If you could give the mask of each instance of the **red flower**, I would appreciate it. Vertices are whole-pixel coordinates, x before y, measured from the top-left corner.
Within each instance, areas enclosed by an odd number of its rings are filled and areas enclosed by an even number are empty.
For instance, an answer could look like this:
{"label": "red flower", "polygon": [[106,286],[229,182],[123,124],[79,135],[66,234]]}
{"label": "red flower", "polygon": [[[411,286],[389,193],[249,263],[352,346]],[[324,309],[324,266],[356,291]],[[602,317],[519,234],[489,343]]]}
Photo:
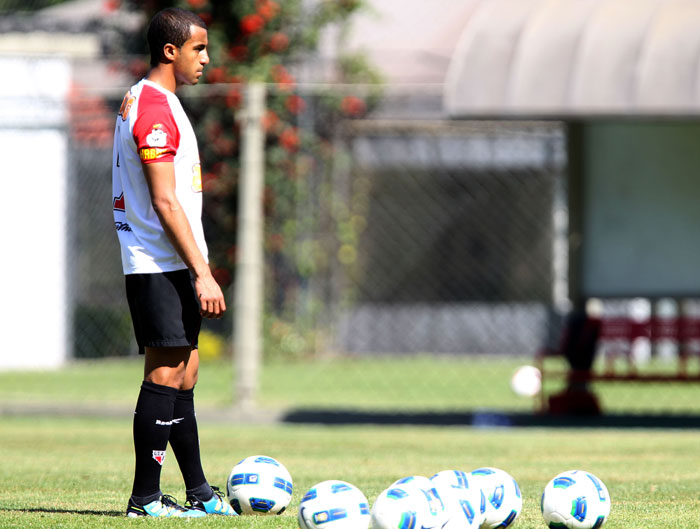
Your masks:
{"label": "red flower", "polygon": [[249,14],[242,17],[240,24],[241,29],[245,35],[251,35],[260,31],[264,27],[265,23],[265,19],[257,14]]}
{"label": "red flower", "polygon": [[268,44],[271,51],[278,53],[286,50],[289,44],[289,37],[285,33],[281,32],[275,32],[270,38]]}
{"label": "red flower", "polygon": [[356,117],[360,116],[366,112],[366,105],[364,101],[360,98],[355,96],[345,96],[341,102],[341,111],[346,115],[352,117]]}
{"label": "red flower", "polygon": [[294,114],[298,114],[303,113],[306,107],[306,103],[304,99],[298,95],[294,94],[289,95],[285,101],[285,106],[290,113]]}
{"label": "red flower", "polygon": [[284,66],[280,65],[276,65],[272,67],[271,74],[273,79],[277,82],[279,87],[281,91],[289,91],[294,88],[295,84],[295,79],[289,73]]}
{"label": "red flower", "polygon": [[297,129],[293,127],[288,127],[281,133],[279,139],[280,143],[287,151],[292,152],[296,151],[300,145],[300,140],[298,134]]}
{"label": "red flower", "polygon": [[265,132],[269,132],[275,128],[280,122],[279,118],[275,112],[271,110],[267,110],[265,114],[262,119],[262,125]]}
{"label": "red flower", "polygon": [[241,106],[243,97],[241,91],[237,88],[233,88],[228,91],[225,101],[227,107],[235,109],[239,109]]}
{"label": "red flower", "polygon": [[207,82],[212,83],[220,83],[225,81],[226,77],[225,70],[221,67],[215,67],[209,69],[207,73]]}
{"label": "red flower", "polygon": [[103,9],[108,12],[112,12],[118,10],[121,6],[121,0],[104,0],[103,5]]}
{"label": "red flower", "polygon": [[191,8],[195,9],[199,9],[205,7],[207,4],[208,0],[187,0],[188,3]]}
{"label": "red flower", "polygon": [[246,60],[248,55],[248,48],[243,45],[234,45],[229,48],[228,52],[230,57],[234,60],[238,62],[242,62]]}
{"label": "red flower", "polygon": [[278,14],[279,10],[279,5],[275,2],[271,0],[261,0],[256,2],[257,8],[257,13],[267,21],[271,20],[273,18]]}
{"label": "red flower", "polygon": [[275,64],[271,69],[271,75],[274,81],[278,82],[286,76],[289,76],[289,74],[285,67],[279,64]]}

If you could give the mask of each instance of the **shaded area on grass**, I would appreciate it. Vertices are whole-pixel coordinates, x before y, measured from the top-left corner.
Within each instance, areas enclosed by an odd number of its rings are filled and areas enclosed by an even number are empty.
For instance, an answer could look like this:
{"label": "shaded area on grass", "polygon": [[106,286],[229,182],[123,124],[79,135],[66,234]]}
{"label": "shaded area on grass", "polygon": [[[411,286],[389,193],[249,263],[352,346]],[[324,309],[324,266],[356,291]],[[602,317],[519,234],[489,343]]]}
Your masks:
{"label": "shaded area on grass", "polygon": [[695,429],[700,428],[700,415],[688,415],[672,414],[668,415],[650,414],[606,414],[598,416],[585,416],[551,415],[528,413],[509,413],[482,411],[438,412],[383,411],[324,409],[309,409],[292,409],[281,415],[281,422],[297,424],[356,425],[410,425],[443,426],[499,427],[596,428],[650,428]]}

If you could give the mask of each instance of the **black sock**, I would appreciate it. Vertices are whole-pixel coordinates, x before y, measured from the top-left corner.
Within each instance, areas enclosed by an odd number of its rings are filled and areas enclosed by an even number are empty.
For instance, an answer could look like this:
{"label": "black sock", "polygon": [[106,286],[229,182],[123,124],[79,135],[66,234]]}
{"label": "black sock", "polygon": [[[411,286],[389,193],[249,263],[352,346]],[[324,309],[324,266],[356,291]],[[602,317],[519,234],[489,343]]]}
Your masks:
{"label": "black sock", "polygon": [[196,496],[205,501],[211,498],[211,489],[205,477],[201,463],[198,430],[194,406],[193,389],[178,391],[174,408],[172,426],[169,440],[184,479],[187,494]]}
{"label": "black sock", "polygon": [[143,381],[134,413],[133,434],[135,454],[135,467],[132,497],[137,503],[144,505],[159,498],[162,494],[160,488],[160,476],[172,425],[173,413],[177,392],[174,388]]}

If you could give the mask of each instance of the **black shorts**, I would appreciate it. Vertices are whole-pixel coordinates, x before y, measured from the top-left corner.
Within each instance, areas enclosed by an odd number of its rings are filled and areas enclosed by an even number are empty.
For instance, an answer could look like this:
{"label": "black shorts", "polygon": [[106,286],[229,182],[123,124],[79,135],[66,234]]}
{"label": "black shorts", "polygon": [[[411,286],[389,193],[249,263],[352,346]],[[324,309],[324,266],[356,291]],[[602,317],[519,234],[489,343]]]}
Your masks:
{"label": "black shorts", "polygon": [[199,304],[189,270],[185,269],[171,272],[147,274],[129,274],[125,276],[126,293],[140,355],[144,353],[144,347],[171,347],[188,346],[197,347],[198,337],[202,321]]}

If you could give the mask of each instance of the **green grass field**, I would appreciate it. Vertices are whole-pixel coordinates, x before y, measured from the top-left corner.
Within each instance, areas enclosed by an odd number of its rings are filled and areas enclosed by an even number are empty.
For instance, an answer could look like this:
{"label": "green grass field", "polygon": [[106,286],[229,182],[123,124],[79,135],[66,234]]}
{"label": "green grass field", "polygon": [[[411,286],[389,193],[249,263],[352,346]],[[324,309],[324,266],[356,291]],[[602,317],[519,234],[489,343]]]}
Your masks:
{"label": "green grass field", "polygon": [[[320,360],[316,362],[271,363],[262,367],[259,400],[260,407],[269,410],[310,407],[442,411],[486,409],[516,411],[533,411],[537,401],[515,395],[508,384],[516,366],[531,362],[530,358],[508,358],[429,356],[411,357],[371,357]],[[128,358],[119,360],[83,361],[73,364],[57,373],[53,371],[25,372],[0,372],[0,405],[31,404],[70,408],[87,406],[96,403],[112,407],[132,407],[141,380],[142,358]],[[697,384],[664,384],[602,383],[595,386],[605,411],[617,413],[700,413]],[[219,360],[203,363],[197,393],[198,407],[213,410],[230,408],[234,400],[235,378],[231,362]],[[561,378],[546,382],[548,394],[562,387]],[[670,365],[649,365],[646,370],[670,370]],[[554,361],[549,366],[562,370],[563,363]]]}
{"label": "green grass field", "polygon": [[[282,460],[291,472],[296,487],[289,511],[278,517],[243,517],[234,521],[214,518],[189,521],[190,526],[252,528],[296,528],[296,514],[301,496],[312,484],[327,479],[344,479],[360,487],[371,501],[395,479],[412,474],[430,475],[446,468],[469,470],[482,466],[497,466],[510,472],[520,484],[526,501],[515,529],[544,527],[539,511],[539,499],[543,486],[561,470],[585,468],[605,480],[614,502],[607,528],[700,528],[700,432],[694,430],[494,428],[393,426],[312,426],[232,420],[233,372],[229,362],[203,362],[197,396],[204,467],[212,484],[223,486],[230,468],[246,455],[267,454]],[[0,452],[3,462],[0,485],[0,528],[51,528],[132,527],[135,522],[123,516],[132,478],[131,414],[141,378],[142,361],[138,357],[118,360],[79,362],[59,371],[0,372],[0,428]],[[350,359],[309,363],[267,365],[263,368],[260,401],[262,410],[315,407],[396,410],[532,410],[533,400],[515,396],[508,386],[509,375],[526,359],[468,359],[418,357],[376,360]],[[611,385],[597,387],[607,409],[699,412],[695,385]],[[171,457],[164,465],[163,490],[183,500],[184,491],[175,460]],[[147,524],[183,524],[175,520],[143,521]]]}
{"label": "green grass field", "polygon": [[[608,486],[614,503],[606,528],[700,528],[700,436],[697,432],[549,429],[480,429],[456,427],[340,427],[236,424],[211,421],[199,421],[204,466],[211,482],[222,486],[232,465],[244,456],[262,453],[281,459],[293,476],[295,490],[289,511],[278,517],[210,518],[186,521],[188,527],[297,528],[296,515],[301,495],[314,483],[327,479],[344,479],[360,487],[371,501],[395,479],[412,474],[428,475],[447,468],[471,469],[489,464],[507,470],[519,481],[524,497],[523,511],[513,528],[544,528],[539,511],[539,495],[549,479],[562,470],[582,467],[598,475]],[[3,464],[0,491],[0,528],[123,528],[135,526],[182,527],[183,520],[128,520],[123,514],[131,485],[132,459],[129,419],[26,417],[2,417],[0,442]],[[164,464],[163,489],[182,500],[185,492],[173,457]]]}

